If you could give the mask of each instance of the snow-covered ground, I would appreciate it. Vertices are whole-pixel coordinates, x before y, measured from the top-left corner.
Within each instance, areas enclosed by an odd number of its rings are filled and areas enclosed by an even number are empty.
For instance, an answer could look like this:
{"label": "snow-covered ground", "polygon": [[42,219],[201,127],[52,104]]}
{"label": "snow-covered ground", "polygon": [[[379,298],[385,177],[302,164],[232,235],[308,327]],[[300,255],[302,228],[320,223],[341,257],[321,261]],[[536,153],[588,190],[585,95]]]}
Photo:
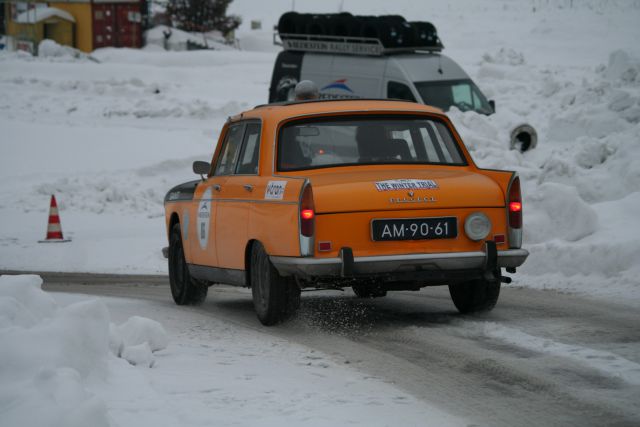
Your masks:
{"label": "snow-covered ground", "polygon": [[464,426],[468,424],[376,378],[351,369],[324,354],[284,340],[183,309],[185,316],[170,315],[166,333],[160,324],[146,317],[128,317],[131,312],[167,318],[166,308],[144,301],[114,298],[89,299],[85,296],[47,293],[40,289],[42,281],[38,276],[5,276],[0,280],[0,425],[31,427],[182,426],[277,426],[285,424],[304,426],[366,425],[371,426]]}
{"label": "snow-covered ground", "polygon": [[[34,58],[16,53],[0,52],[0,265],[1,269],[133,273],[166,273],[166,263],[159,250],[165,244],[162,198],[170,186],[194,178],[189,166],[194,159],[209,160],[220,128],[228,116],[266,101],[270,76],[277,49],[272,46],[270,29],[281,13],[291,7],[291,1],[258,2],[236,0],[229,11],[243,15],[246,25],[255,18],[263,20],[263,31],[251,32],[245,24],[238,32],[242,51],[165,52],[152,47],[146,50],[104,49],[93,54],[101,63],[64,56]],[[532,254],[515,278],[515,286],[561,289],[620,300],[640,304],[640,228],[640,63],[640,3],[636,1],[601,1],[521,0],[445,2],[348,0],[331,2],[295,1],[298,11],[336,11],[339,7],[354,13],[395,13],[435,22],[446,47],[445,52],[463,65],[497,106],[497,113],[489,117],[454,111],[450,112],[479,166],[517,170],[523,179],[525,246]],[[57,196],[64,234],[73,242],[46,246],[36,242],[44,237],[51,193]],[[538,148],[524,154],[508,150],[508,134],[513,127],[525,121],[535,126],[539,135]]]}

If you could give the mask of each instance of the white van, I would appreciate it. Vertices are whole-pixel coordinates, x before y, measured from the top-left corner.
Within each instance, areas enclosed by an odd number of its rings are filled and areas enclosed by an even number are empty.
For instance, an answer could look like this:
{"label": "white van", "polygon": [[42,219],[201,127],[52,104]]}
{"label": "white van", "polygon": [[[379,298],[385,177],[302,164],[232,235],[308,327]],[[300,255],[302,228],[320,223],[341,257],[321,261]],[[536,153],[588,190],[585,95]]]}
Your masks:
{"label": "white van", "polygon": [[488,115],[494,112],[495,104],[487,99],[465,71],[450,58],[438,52],[416,52],[385,54],[376,56],[353,55],[285,50],[278,55],[274,67],[269,95],[269,103],[293,100],[293,90],[297,82],[304,80],[311,80],[318,86],[321,98],[388,98],[408,100],[438,107],[445,111],[454,106],[463,111],[473,111]]}
{"label": "white van", "polygon": [[[465,71],[454,61],[441,53],[443,45],[438,36],[435,26],[427,22],[408,22],[399,15],[372,16],[353,16],[349,13],[329,14],[299,14],[295,12],[289,12],[282,15],[274,34],[274,43],[283,47],[275,62],[269,93],[269,103],[293,101],[296,84],[303,80],[310,80],[318,86],[320,98],[331,99],[351,98],[400,99],[436,106],[445,111],[455,106],[462,111],[472,111],[487,115],[495,113],[495,102],[487,99]],[[524,152],[535,147],[537,143],[537,133],[531,125],[523,123],[516,126],[506,139],[510,139],[510,148]]]}

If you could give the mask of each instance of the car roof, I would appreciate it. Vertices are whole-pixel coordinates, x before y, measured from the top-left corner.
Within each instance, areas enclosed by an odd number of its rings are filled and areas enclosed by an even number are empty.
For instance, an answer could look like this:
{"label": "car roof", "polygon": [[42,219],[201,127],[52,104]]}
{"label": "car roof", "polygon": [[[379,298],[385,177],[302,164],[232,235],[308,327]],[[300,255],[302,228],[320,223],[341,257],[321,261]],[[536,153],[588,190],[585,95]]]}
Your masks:
{"label": "car roof", "polygon": [[397,100],[365,99],[348,99],[346,100],[317,100],[279,103],[259,105],[253,109],[230,118],[231,121],[236,121],[241,119],[258,118],[276,122],[299,116],[320,115],[350,112],[359,113],[363,112],[374,113],[402,113],[435,114],[444,116],[443,112],[438,108],[412,102]]}

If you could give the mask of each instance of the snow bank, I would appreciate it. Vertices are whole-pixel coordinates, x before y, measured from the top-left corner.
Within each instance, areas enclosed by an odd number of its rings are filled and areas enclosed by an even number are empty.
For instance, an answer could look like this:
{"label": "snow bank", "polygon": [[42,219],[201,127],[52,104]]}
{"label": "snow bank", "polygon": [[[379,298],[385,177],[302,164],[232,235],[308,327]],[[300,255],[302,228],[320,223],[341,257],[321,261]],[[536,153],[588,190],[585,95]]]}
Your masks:
{"label": "snow bank", "polygon": [[157,351],[166,348],[168,341],[166,332],[160,323],[147,318],[138,316],[134,316],[129,318],[126,322],[119,326],[118,329],[122,337],[124,346],[134,346],[147,343],[152,351]]}
{"label": "snow bank", "polygon": [[[626,51],[617,50],[610,52],[608,64],[575,73],[571,70],[552,65],[532,65],[522,53],[506,49],[484,54],[478,64],[480,86],[493,88],[487,91],[502,95],[495,115],[488,117],[454,111],[450,114],[479,166],[518,171],[522,179],[524,203],[524,245],[532,254],[516,276],[516,284],[537,287],[549,287],[623,299],[623,295],[640,296],[640,289],[632,280],[637,276],[640,233],[635,225],[640,193],[640,146],[636,142],[640,140],[640,83],[637,78],[637,57]],[[534,125],[539,135],[537,147],[524,153],[508,149],[509,131],[520,122],[528,122]]]}
{"label": "snow bank", "polygon": [[148,342],[145,342],[141,344],[125,347],[120,356],[131,364],[135,366],[143,366],[151,368],[154,364],[155,360]]}
{"label": "snow bank", "polygon": [[[0,276],[0,306],[3,314],[0,326],[0,384],[0,419],[2,425],[41,426],[109,426],[106,408],[102,402],[86,391],[84,382],[91,375],[101,375],[105,373],[108,352],[107,341],[109,315],[105,305],[96,301],[81,302],[60,309],[51,297],[39,289],[43,281],[37,276],[6,276]],[[8,312],[3,309],[10,306],[16,307]]]}
{"label": "snow bank", "polygon": [[160,25],[147,30],[144,35],[146,47],[153,46],[155,51],[158,48],[175,51],[184,51],[188,50],[187,42],[189,42],[204,48],[218,50],[233,50],[233,48],[225,44],[225,40],[220,32],[215,31],[204,33],[192,33],[162,25]]}
{"label": "snow bank", "polygon": [[109,426],[109,419],[106,407],[102,401],[87,390],[87,383],[94,379],[105,379],[109,374],[108,359],[121,354],[131,364],[151,367],[154,363],[153,351],[165,348],[167,344],[166,333],[160,323],[136,315],[118,327],[110,323],[110,315],[105,305],[98,300],[80,301],[61,308],[51,296],[41,290],[42,280],[39,276],[29,275],[14,276],[2,275],[0,279],[0,385],[0,425],[34,427],[45,426],[60,427]]}
{"label": "snow bank", "polygon": [[541,184],[535,193],[527,197],[527,208],[530,213],[527,219],[527,226],[524,230],[525,239],[529,244],[547,241],[555,239],[561,239],[569,241],[576,241],[594,233],[599,225],[596,211],[583,200],[574,187],[549,182]]}
{"label": "snow bank", "polygon": [[116,328],[113,324],[110,330],[110,349],[115,355],[123,358],[133,365],[139,366],[153,367],[155,360],[153,352],[167,348],[168,340],[167,334],[163,327],[160,323],[147,318],[137,316],[133,316]]}

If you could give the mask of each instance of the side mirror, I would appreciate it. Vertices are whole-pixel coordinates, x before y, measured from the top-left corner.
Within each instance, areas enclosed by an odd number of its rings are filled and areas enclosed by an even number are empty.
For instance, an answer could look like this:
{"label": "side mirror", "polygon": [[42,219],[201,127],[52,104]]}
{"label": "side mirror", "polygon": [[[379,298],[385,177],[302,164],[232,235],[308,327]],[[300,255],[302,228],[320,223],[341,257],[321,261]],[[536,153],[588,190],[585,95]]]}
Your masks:
{"label": "side mirror", "polygon": [[204,179],[204,175],[208,174],[211,168],[211,164],[207,162],[203,161],[194,161],[193,166],[193,172],[200,175],[202,179],[203,181]]}
{"label": "side mirror", "polygon": [[488,102],[492,109],[495,114],[496,110],[495,101],[493,100],[489,100]]}

